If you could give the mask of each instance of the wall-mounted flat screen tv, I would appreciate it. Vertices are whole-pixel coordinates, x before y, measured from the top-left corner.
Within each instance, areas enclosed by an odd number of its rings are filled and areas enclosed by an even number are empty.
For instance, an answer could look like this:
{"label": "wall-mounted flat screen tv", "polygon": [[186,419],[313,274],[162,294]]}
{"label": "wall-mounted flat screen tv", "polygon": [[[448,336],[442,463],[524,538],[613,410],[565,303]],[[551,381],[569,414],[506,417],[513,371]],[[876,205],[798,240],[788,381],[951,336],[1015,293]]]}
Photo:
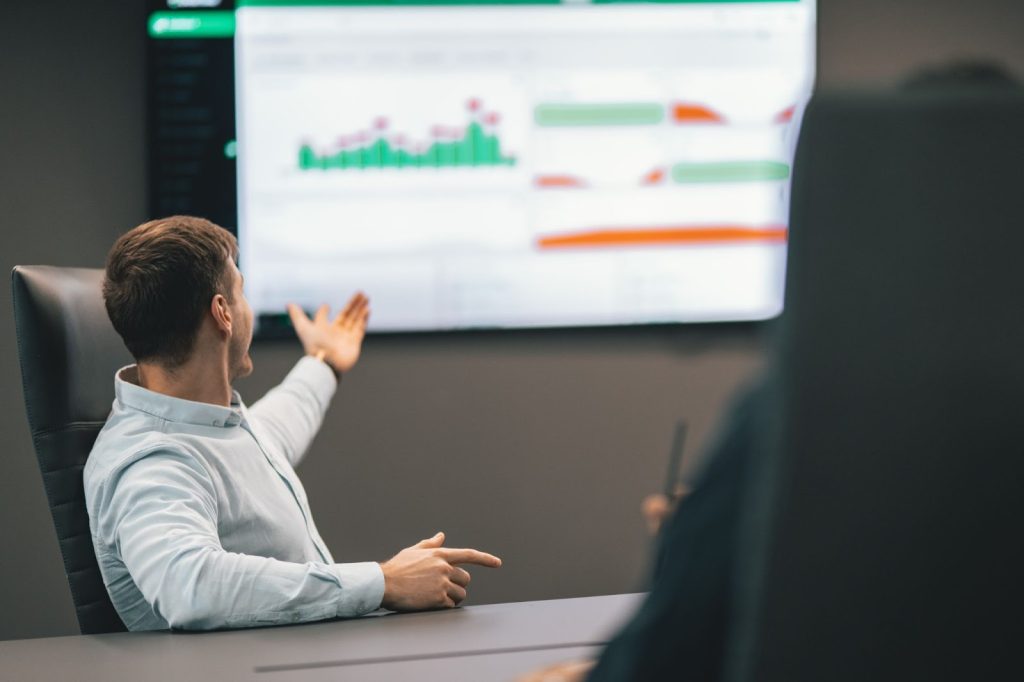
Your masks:
{"label": "wall-mounted flat screen tv", "polygon": [[773,317],[782,307],[790,166],[796,127],[814,81],[816,8],[814,0],[667,0],[658,2],[550,0],[237,0],[170,0],[154,4],[148,20],[151,212],[202,214],[237,232],[248,297],[264,327],[273,327],[290,301],[311,309],[325,302],[336,308],[359,288],[373,301],[372,331],[621,325],[756,320]]}

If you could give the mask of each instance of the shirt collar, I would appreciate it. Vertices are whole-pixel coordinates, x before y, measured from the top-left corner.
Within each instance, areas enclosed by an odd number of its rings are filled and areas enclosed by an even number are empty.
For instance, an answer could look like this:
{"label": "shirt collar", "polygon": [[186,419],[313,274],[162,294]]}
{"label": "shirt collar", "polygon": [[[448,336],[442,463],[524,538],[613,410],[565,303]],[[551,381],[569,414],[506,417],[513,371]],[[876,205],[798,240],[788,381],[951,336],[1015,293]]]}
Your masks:
{"label": "shirt collar", "polygon": [[150,390],[137,385],[137,365],[129,365],[118,370],[115,376],[115,393],[117,402],[128,408],[144,412],[169,421],[195,425],[219,427],[233,427],[239,425],[244,417],[244,407],[237,391],[232,391],[231,405],[229,407],[177,398]]}

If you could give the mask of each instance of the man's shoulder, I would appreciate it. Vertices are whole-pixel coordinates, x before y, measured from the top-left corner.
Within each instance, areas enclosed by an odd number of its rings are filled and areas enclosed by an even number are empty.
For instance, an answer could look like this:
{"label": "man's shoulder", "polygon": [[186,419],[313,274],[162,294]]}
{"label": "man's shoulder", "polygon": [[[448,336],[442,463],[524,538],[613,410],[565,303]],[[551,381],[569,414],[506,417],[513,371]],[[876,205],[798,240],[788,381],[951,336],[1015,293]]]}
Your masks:
{"label": "man's shoulder", "polygon": [[141,412],[120,410],[116,406],[98,436],[91,450],[83,472],[83,476],[87,494],[101,486],[119,471],[144,458],[159,452],[171,452],[189,455],[191,451],[184,439],[165,429],[161,419]]}

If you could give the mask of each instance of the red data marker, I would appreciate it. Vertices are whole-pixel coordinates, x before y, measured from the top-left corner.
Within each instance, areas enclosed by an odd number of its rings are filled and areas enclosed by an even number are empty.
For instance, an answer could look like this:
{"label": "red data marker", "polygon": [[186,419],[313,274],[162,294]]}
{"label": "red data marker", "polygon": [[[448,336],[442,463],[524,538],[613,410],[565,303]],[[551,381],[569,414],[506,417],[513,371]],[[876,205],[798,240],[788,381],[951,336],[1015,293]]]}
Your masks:
{"label": "red data marker", "polygon": [[389,123],[388,119],[384,117],[377,117],[374,122],[374,127],[379,130],[388,128]]}
{"label": "red data marker", "polygon": [[792,121],[795,113],[795,106],[791,106],[778,114],[775,119],[775,123],[788,123]]}
{"label": "red data marker", "polygon": [[495,112],[489,112],[484,117],[484,121],[489,125],[495,125],[499,123],[500,119],[500,115]]}
{"label": "red data marker", "polygon": [[477,98],[473,98],[467,101],[467,106],[470,110],[475,112],[479,110],[481,106],[481,101]]}
{"label": "red data marker", "polygon": [[649,172],[643,177],[642,184],[647,185],[655,185],[661,183],[665,177],[665,170],[661,168],[655,168]]}

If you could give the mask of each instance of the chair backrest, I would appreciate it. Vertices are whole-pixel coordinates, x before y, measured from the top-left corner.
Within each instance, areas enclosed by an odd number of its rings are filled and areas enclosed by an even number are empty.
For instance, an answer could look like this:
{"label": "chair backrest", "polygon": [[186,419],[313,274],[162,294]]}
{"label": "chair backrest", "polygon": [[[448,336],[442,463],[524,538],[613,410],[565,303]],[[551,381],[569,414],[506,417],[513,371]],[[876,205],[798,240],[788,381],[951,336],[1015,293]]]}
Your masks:
{"label": "chair backrest", "polygon": [[85,502],[82,471],[93,444],[108,415],[114,397],[113,376],[116,370],[132,361],[110,322],[104,307],[101,290],[103,270],[40,266],[19,266],[13,269],[12,282],[19,357],[29,425],[82,634],[125,631],[104,587],[93,548]]}
{"label": "chair backrest", "polygon": [[808,106],[795,164],[786,304],[778,364],[778,435],[754,478],[745,523],[731,679],[759,681],[937,679],[1020,679],[1018,623],[1024,577],[1024,294],[1024,94],[1011,90],[967,90],[819,96]]}

